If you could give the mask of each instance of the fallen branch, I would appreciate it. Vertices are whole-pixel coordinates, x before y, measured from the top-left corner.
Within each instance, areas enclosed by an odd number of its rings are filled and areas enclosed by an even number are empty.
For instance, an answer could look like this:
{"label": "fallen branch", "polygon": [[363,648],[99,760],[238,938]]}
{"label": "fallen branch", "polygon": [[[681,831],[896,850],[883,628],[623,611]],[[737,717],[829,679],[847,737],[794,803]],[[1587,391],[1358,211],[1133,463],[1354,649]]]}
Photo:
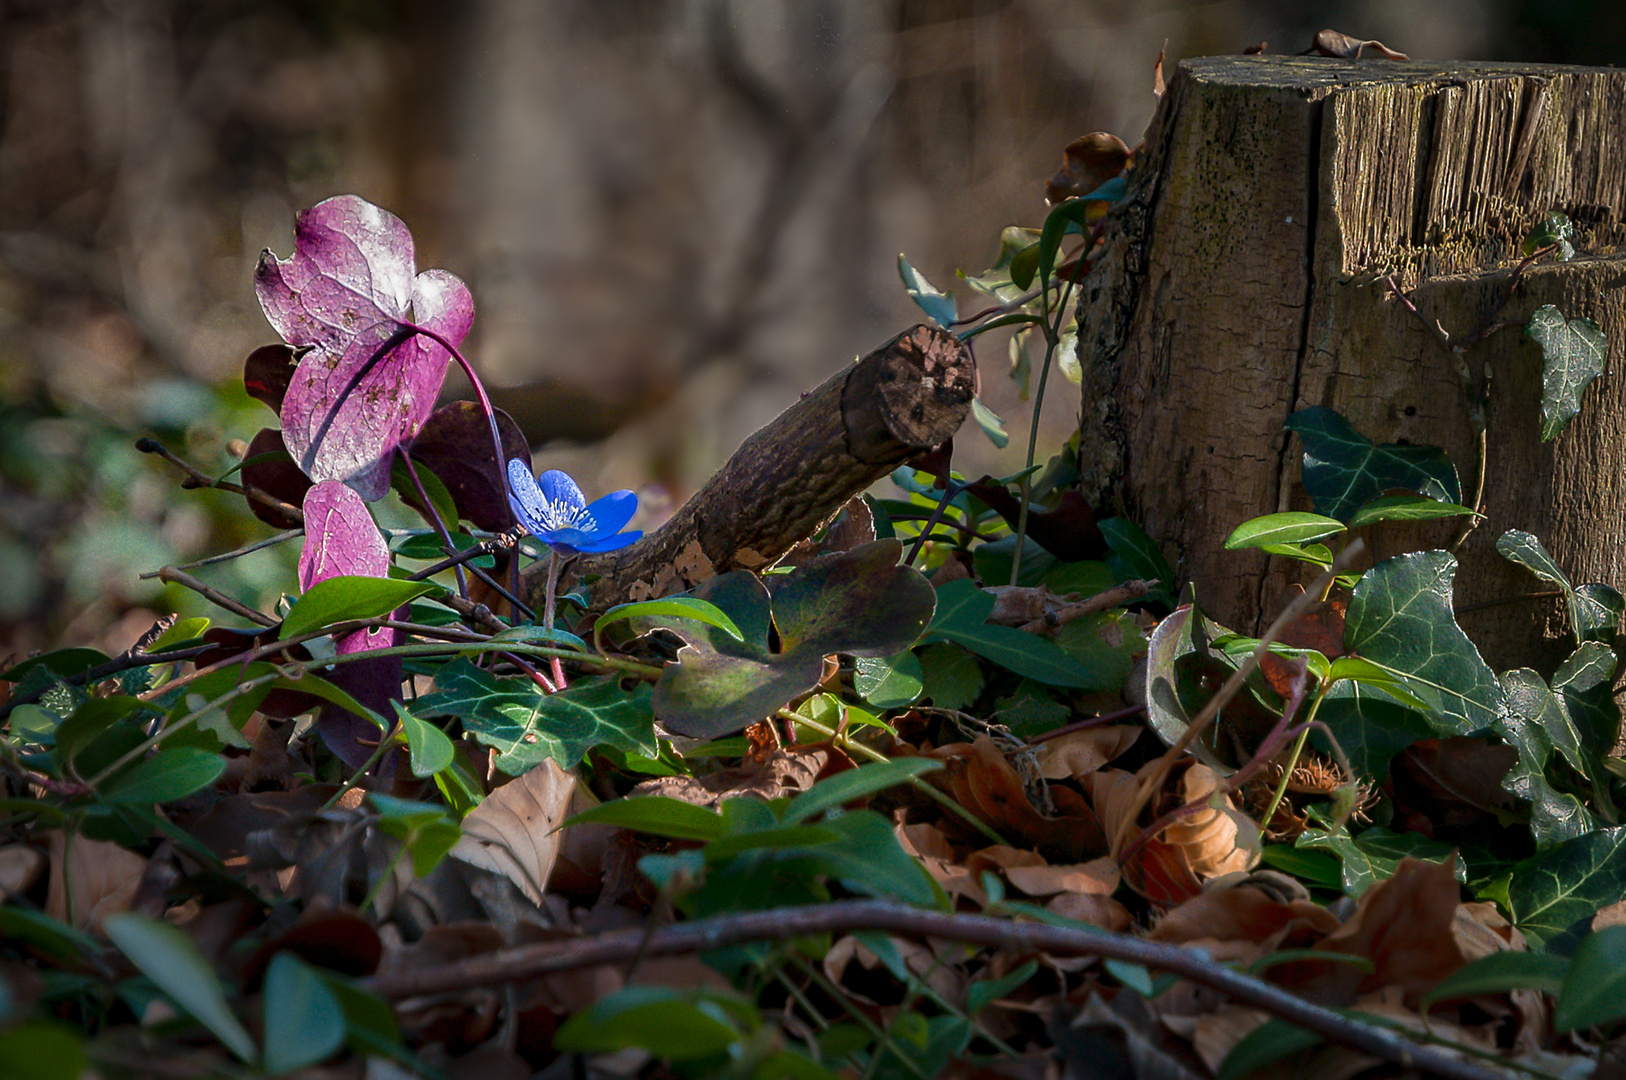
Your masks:
{"label": "fallen branch", "polygon": [[1306,1028],[1329,1041],[1389,1062],[1451,1080],[1501,1080],[1502,1074],[1306,1001],[1281,989],[1226,968],[1184,948],[1091,929],[1074,929],[979,915],[956,915],[884,901],[844,901],[723,915],[654,929],[633,928],[571,941],[520,946],[444,964],[362,980],[364,989],[394,1000],[531,979],[549,974],[651,957],[705,952],[757,941],[780,941],[811,935],[868,930],[962,942],[1021,955],[1036,952],[1115,959],[1173,973]]}
{"label": "fallen branch", "polygon": [[[619,602],[670,595],[730,569],[764,569],[830,519],[848,500],[901,465],[952,437],[968,415],[975,385],[975,364],[967,345],[945,330],[919,324],[835,374],[745,441],[723,467],[661,528],[621,551],[582,558],[570,566],[566,584],[590,579],[592,606],[597,611]],[[521,592],[535,608],[543,603],[546,561],[526,569]]]}

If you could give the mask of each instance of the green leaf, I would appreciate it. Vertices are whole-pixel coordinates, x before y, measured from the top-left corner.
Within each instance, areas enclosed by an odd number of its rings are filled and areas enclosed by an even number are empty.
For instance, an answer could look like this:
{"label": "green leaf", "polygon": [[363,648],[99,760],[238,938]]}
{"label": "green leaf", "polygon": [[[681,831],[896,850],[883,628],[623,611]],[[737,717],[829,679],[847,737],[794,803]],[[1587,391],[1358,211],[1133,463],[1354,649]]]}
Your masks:
{"label": "green leaf", "polygon": [[340,575],[316,583],[300,597],[284,621],[279,634],[279,641],[340,623],[382,617],[410,601],[429,594],[445,592],[440,586],[428,581],[412,581],[356,575]]}
{"label": "green leaf", "polygon": [[264,1069],[274,1076],[317,1064],[335,1053],[344,1045],[346,1025],[339,1003],[324,981],[294,953],[282,950],[273,957],[266,971],[263,988],[264,1006]]}
{"label": "green leaf", "polygon": [[1042,227],[1038,248],[1036,276],[1042,283],[1052,275],[1064,236],[1069,233],[1082,233],[1091,202],[1089,198],[1068,199],[1050,210]]}
{"label": "green leaf", "polygon": [[867,702],[878,709],[898,708],[914,703],[922,695],[924,674],[920,661],[911,650],[905,650],[890,657],[858,658],[855,662],[854,690]]}
{"label": "green leaf", "polygon": [[1284,427],[1299,434],[1304,450],[1302,481],[1316,512],[1348,522],[1365,503],[1391,489],[1404,489],[1451,504],[1461,503],[1460,483],[1454,466],[1444,451],[1436,447],[1398,444],[1375,444],[1355,430],[1346,419],[1332,409],[1318,406],[1294,412]]}
{"label": "green leaf", "polygon": [[1455,620],[1452,608],[1452,588],[1457,562],[1449,553],[1435,550],[1402,555],[1383,561],[1363,575],[1354,589],[1346,617],[1345,649],[1395,674],[1413,696],[1439,704],[1426,715],[1439,735],[1468,735],[1494,727],[1501,705],[1501,689],[1495,677]]}
{"label": "green leaf", "polygon": [[744,641],[744,634],[724,612],[711,603],[691,596],[674,596],[665,598],[618,605],[609,609],[594,622],[595,638],[603,632],[604,628],[618,621],[633,619],[638,620],[638,633],[668,626],[667,620],[673,618],[691,620],[719,629],[738,641]]}
{"label": "green leaf", "polygon": [[[1433,862],[1444,862],[1456,850],[1449,844],[1414,833],[1397,833],[1375,826],[1352,838],[1347,829],[1340,828],[1335,833],[1317,829],[1306,830],[1296,841],[1296,847],[1326,851],[1341,860],[1341,886],[1347,895],[1359,896],[1375,883],[1392,877],[1401,860],[1408,857]],[[1459,860],[1456,869],[1458,879],[1464,879],[1465,873]]]}
{"label": "green leaf", "polygon": [[937,592],[937,610],[926,632],[926,641],[949,640],[1017,674],[1052,686],[1098,690],[1111,688],[1111,680],[1075,659],[1050,640],[1012,628],[986,623],[996,603],[993,597],[967,578],[946,583]]}
{"label": "green leaf", "polygon": [[70,678],[109,662],[110,658],[105,653],[89,648],[68,648],[54,651],[29,659],[0,672],[0,681],[19,683],[30,673],[38,669],[50,671],[60,678]]}
{"label": "green leaf", "polygon": [[1009,436],[1000,417],[976,396],[973,396],[971,408],[972,417],[989,441],[998,449],[1003,449],[1009,444]]}
{"label": "green leaf", "polygon": [[244,1062],[253,1063],[256,1056],[254,1042],[229,1007],[225,992],[213,969],[185,934],[172,926],[135,914],[124,912],[108,916],[104,922],[104,932],[141,972],[172,1000],[179,1009],[206,1027],[219,1041]]}
{"label": "green leaf", "polygon": [[1542,348],[1545,358],[1542,376],[1542,412],[1541,441],[1548,442],[1555,438],[1578,413],[1584,390],[1603,372],[1606,343],[1604,334],[1596,323],[1586,318],[1568,319],[1552,305],[1544,305],[1533,313],[1526,327],[1526,334]]}
{"label": "green leaf", "polygon": [[1560,1033],[1612,1024],[1626,1016],[1626,926],[1611,926],[1598,930],[1582,939],[1571,960],[1553,1011],[1553,1029]]}
{"label": "green leaf", "polygon": [[35,1021],[22,1023],[0,1031],[0,1075],[12,1080],[79,1080],[86,1072],[87,1061],[79,1035],[68,1027],[52,1022]]}
{"label": "green leaf", "polygon": [[922,666],[924,696],[940,709],[962,710],[974,703],[985,684],[982,668],[973,655],[961,647],[946,643],[928,645],[917,653]]}
{"label": "green leaf", "polygon": [[225,770],[225,759],[218,754],[191,747],[180,747],[172,749],[164,749],[115,778],[100,794],[105,801],[118,804],[142,804],[167,803],[183,798],[212,784]]}
{"label": "green leaf", "polygon": [[1324,1041],[1322,1036],[1281,1019],[1273,1017],[1257,1027],[1233,1046],[1216,1072],[1216,1080],[1240,1080],[1286,1057],[1321,1045]]}
{"label": "green leaf", "polygon": [[54,748],[53,757],[63,769],[73,764],[81,750],[90,745],[109,728],[138,716],[144,721],[158,712],[157,707],[133,697],[116,695],[103,698],[91,698],[79,706],[56,727],[54,734]]}
{"label": "green leaf", "polygon": [[1422,998],[1421,1005],[1426,1010],[1436,1002],[1454,998],[1463,998],[1486,994],[1498,994],[1517,989],[1530,989],[1557,997],[1571,963],[1568,959],[1548,953],[1510,949],[1491,953],[1465,965],[1441,981]]}
{"label": "green leaf", "polygon": [[433,521],[435,517],[450,530],[455,532],[460,517],[455,500],[443,481],[422,462],[414,461],[413,469],[434,511],[434,517],[424,512],[423,503],[403,455],[396,454],[391,468],[390,485],[405,504],[422,514],[426,520]]}
{"label": "green leaf", "polygon": [[401,841],[412,858],[414,873],[421,878],[429,875],[461,837],[461,829],[457,821],[441,806],[400,799],[371,791],[367,797],[369,803],[379,815],[379,828],[385,834]]}
{"label": "green leaf", "polygon": [[1342,889],[1341,861],[1335,856],[1324,852],[1298,848],[1284,844],[1265,844],[1261,852],[1261,860],[1264,865],[1289,874],[1316,886],[1338,889]]}
{"label": "green leaf", "polygon": [[1535,535],[1516,529],[1508,529],[1496,541],[1496,551],[1510,561],[1525,568],[1539,578],[1558,586],[1566,598],[1572,631],[1578,641],[1598,640],[1607,641],[1612,639],[1626,605],[1619,592],[1606,585],[1592,584],[1576,589]]}
{"label": "green leaf", "polygon": [[898,271],[910,298],[935,322],[942,327],[947,328],[957,321],[957,305],[953,297],[938,290],[910,264],[904,255],[900,254],[898,258]]}
{"label": "green leaf", "polygon": [[77,963],[97,956],[103,947],[95,938],[50,916],[13,905],[0,907],[0,933],[20,941],[57,960]]}
{"label": "green leaf", "polygon": [[1422,699],[1411,692],[1404,678],[1389,669],[1357,656],[1342,656],[1332,661],[1328,670],[1328,681],[1350,680],[1368,687],[1380,690],[1400,703],[1420,712],[1426,712],[1438,706],[1438,698],[1431,694],[1432,702]]}
{"label": "green leaf", "polygon": [[997,980],[981,980],[974,982],[966,988],[967,1015],[973,1017],[985,1006],[1004,997],[1027,982],[1038,970],[1037,960],[1030,960]]}
{"label": "green leaf", "polygon": [[179,620],[145,647],[145,652],[149,654],[158,654],[183,643],[193,641],[200,638],[210,625],[210,619],[202,617],[194,617]]}
{"label": "green leaf", "polygon": [[1527,258],[1544,248],[1558,245],[1560,261],[1567,261],[1573,257],[1574,251],[1572,243],[1573,227],[1567,216],[1560,212],[1554,211],[1548,213],[1525,237],[1522,246],[1522,253]]}
{"label": "green leaf", "polygon": [[402,1057],[406,1055],[393,1009],[385,1000],[361,989],[342,978],[319,973],[328,990],[339,1004],[343,1012],[348,1045],[357,1052]]}
{"label": "green leaf", "polygon": [[861,810],[825,817],[820,826],[835,831],[839,837],[836,841],[807,849],[803,853],[775,852],[779,864],[787,871],[800,870],[837,877],[850,890],[872,896],[896,899],[916,905],[941,907],[948,901],[918,860],[903,850],[888,820],[873,811]]}
{"label": "green leaf", "polygon": [[1140,528],[1126,519],[1114,517],[1101,521],[1098,526],[1113,555],[1112,564],[1121,581],[1136,579],[1157,581],[1162,586],[1149,595],[1170,607],[1174,607],[1171,592],[1176,577],[1157,544]]}
{"label": "green leaf", "polygon": [[[1428,720],[1424,713],[1399,702],[1372,682],[1343,679],[1332,684],[1317,715],[1349,758],[1351,766],[1357,774],[1381,780],[1387,777],[1391,760],[1395,754],[1419,740],[1437,734],[1436,725]],[[1312,742],[1325,752],[1329,749],[1318,730],[1312,734]]]}
{"label": "green leaf", "polygon": [[940,768],[942,763],[922,758],[903,758],[895,760],[875,763],[846,771],[818,782],[792,799],[779,819],[788,824],[798,823],[846,803],[907,782],[909,779]]}
{"label": "green leaf", "polygon": [[[1195,685],[1190,673],[1194,662],[1223,669],[1227,677],[1234,668],[1212,652],[1208,644],[1229,631],[1208,619],[1189,604],[1180,607],[1159,622],[1148,643],[1146,670],[1146,696],[1148,724],[1164,743],[1172,746],[1182,738],[1202,704],[1218,685],[1208,690]],[[1192,744],[1191,752],[1206,765],[1228,775],[1234,769],[1219,758],[1212,743],[1215,726],[1210,726],[1209,731]]]}
{"label": "green leaf", "polygon": [[674,839],[704,841],[721,838],[727,831],[727,824],[720,814],[691,803],[664,796],[637,796],[613,800],[573,816],[560,827],[591,823],[605,824]]}
{"label": "green leaf", "polygon": [[[930,620],[937,597],[926,578],[913,568],[898,564],[903,550],[898,540],[882,540],[811,560],[787,574],[771,576],[766,582],[749,572],[735,571],[708,579],[694,593],[728,613],[745,637],[740,641],[708,626],[671,628],[687,642],[657,682],[651,701],[655,714],[673,732],[703,739],[728,734],[763,719],[819,683],[826,655],[844,653],[859,657],[890,656],[914,645]],[[779,651],[770,648],[769,625],[778,631]]]}
{"label": "green leaf", "polygon": [[720,1054],[743,1038],[726,1013],[697,992],[652,986],[630,986],[611,993],[571,1016],[554,1034],[554,1049],[582,1053],[606,1053],[636,1047],[664,1060],[683,1061]]}
{"label": "green leaf", "polygon": [[1384,521],[1421,521],[1476,514],[1471,508],[1419,495],[1391,495],[1378,497],[1367,502],[1354,514],[1349,523],[1351,529]]}
{"label": "green leaf", "polygon": [[508,628],[495,634],[489,640],[493,642],[506,642],[510,641],[523,643],[561,646],[583,652],[593,651],[584,640],[577,636],[556,628],[551,629],[536,625],[522,625]]}
{"label": "green leaf", "polygon": [[409,749],[410,769],[414,776],[425,778],[432,776],[451,765],[455,757],[454,745],[444,731],[408,711],[401,701],[392,701]]}
{"label": "green leaf", "polygon": [[1508,886],[1508,905],[1514,924],[1536,945],[1545,945],[1549,951],[1563,955],[1573,952],[1597,911],[1626,895],[1626,826],[1594,831],[1558,844],[1516,865]]}
{"label": "green leaf", "polygon": [[1302,512],[1282,512],[1254,518],[1237,527],[1224,542],[1224,549],[1231,550],[1260,547],[1266,544],[1301,543],[1344,532],[1346,527],[1342,521],[1317,514]]}
{"label": "green leaf", "polygon": [[647,684],[638,684],[624,691],[615,677],[581,679],[559,693],[546,694],[527,678],[497,678],[463,659],[451,661],[436,677],[434,691],[412,703],[419,716],[453,715],[459,719],[465,731],[484,744],[498,749],[497,767],[515,776],[551,757],[567,770],[579,763],[587,751],[602,744],[651,757],[658,753]]}
{"label": "green leaf", "polygon": [[1032,287],[1033,281],[1038,272],[1041,255],[1041,245],[1035,241],[1015,254],[1008,265],[1011,282],[1020,290],[1025,292]]}

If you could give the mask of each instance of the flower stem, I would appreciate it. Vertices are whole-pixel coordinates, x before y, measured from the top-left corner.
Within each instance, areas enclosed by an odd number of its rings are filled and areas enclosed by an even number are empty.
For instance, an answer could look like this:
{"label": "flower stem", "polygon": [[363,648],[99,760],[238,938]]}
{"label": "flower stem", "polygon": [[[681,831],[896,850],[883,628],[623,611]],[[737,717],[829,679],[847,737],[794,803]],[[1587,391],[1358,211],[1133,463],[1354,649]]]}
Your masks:
{"label": "flower stem", "polygon": [[[546,587],[543,626],[545,630],[553,631],[556,611],[556,595],[561,563],[559,552],[550,546],[548,574]],[[566,682],[562,662],[557,655],[551,658],[555,685],[561,690],[565,688]]]}

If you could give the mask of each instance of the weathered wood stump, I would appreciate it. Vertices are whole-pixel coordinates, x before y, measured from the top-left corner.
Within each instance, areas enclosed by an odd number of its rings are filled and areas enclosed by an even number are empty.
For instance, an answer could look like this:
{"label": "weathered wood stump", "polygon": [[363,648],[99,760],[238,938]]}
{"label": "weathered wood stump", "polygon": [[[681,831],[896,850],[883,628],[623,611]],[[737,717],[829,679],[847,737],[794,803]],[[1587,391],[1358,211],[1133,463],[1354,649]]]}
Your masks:
{"label": "weathered wood stump", "polygon": [[[1443,445],[1458,466],[1467,500],[1474,491],[1478,442],[1455,358],[1389,288],[1387,276],[1412,295],[1419,310],[1458,339],[1471,333],[1503,302],[1524,234],[1549,211],[1563,211],[1576,224],[1576,260],[1544,262],[1528,271],[1502,317],[1521,322],[1542,303],[1600,323],[1615,363],[1626,338],[1626,72],[1607,69],[1225,56],[1183,62],[1160,104],[1128,202],[1108,224],[1108,249],[1082,292],[1084,383],[1081,428],[1085,495],[1104,503],[1116,498],[1155,536],[1213,616],[1247,632],[1269,621],[1298,565],[1220,547],[1233,526],[1262,513],[1310,507],[1298,481],[1301,447],[1282,430],[1290,413],[1315,404],[1336,408],[1373,441]],[[1538,662],[1542,645],[1564,634],[1562,607],[1550,600],[1479,606],[1541,590],[1542,584],[1494,554],[1493,543],[1509,527],[1536,533],[1573,580],[1626,585],[1626,382],[1607,376],[1587,391],[1580,415],[1553,444],[1538,442],[1541,351],[1516,328],[1495,334],[1466,354],[1492,371],[1483,522],[1462,547],[1456,599],[1462,622],[1495,667]],[[1450,542],[1456,525],[1445,523],[1401,537],[1379,532],[1375,556]]]}
{"label": "weathered wood stump", "polygon": [[[836,373],[747,440],[712,478],[660,528],[627,549],[577,560],[569,568],[570,581],[593,577],[592,606],[598,611],[619,602],[670,595],[730,569],[764,569],[818,529],[853,497],[904,463],[952,437],[968,415],[975,386],[975,365],[967,345],[945,331],[919,324]],[[539,611],[545,586],[546,561],[527,569],[524,590]]]}

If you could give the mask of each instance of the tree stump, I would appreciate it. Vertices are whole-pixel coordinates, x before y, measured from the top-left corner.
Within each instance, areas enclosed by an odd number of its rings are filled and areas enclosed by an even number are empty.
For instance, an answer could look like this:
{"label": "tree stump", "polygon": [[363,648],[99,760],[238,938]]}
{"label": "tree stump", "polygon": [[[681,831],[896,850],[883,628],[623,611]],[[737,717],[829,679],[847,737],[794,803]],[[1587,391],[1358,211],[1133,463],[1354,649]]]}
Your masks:
{"label": "tree stump", "polygon": [[[1203,609],[1242,632],[1255,631],[1278,611],[1300,564],[1222,549],[1223,540],[1242,520],[1279,510],[1310,509],[1298,480],[1303,449],[1282,424],[1298,408],[1330,405],[1373,441],[1442,445],[1457,465],[1467,502],[1474,492],[1478,441],[1455,356],[1391,290],[1388,277],[1453,338],[1466,337],[1503,303],[1525,234],[1551,210],[1573,219],[1578,256],[1568,264],[1547,260],[1528,270],[1501,317],[1522,323],[1542,303],[1601,324],[1614,362],[1626,333],[1626,72],[1549,66],[1221,56],[1183,62],[1159,106],[1127,199],[1108,222],[1106,251],[1081,292],[1083,387],[1081,466],[1085,494],[1100,503],[1120,499],[1194,586]],[[1626,585],[1626,382],[1606,375],[1586,391],[1580,415],[1552,444],[1538,441],[1542,353],[1518,328],[1495,333],[1465,355],[1492,372],[1482,522],[1461,548],[1456,600],[1462,623],[1494,667],[1540,663],[1567,632],[1558,600],[1496,603],[1548,588],[1494,553],[1494,541],[1509,527],[1534,532],[1573,581]],[[1450,542],[1457,526],[1447,521],[1400,535],[1377,528],[1375,557]]]}

